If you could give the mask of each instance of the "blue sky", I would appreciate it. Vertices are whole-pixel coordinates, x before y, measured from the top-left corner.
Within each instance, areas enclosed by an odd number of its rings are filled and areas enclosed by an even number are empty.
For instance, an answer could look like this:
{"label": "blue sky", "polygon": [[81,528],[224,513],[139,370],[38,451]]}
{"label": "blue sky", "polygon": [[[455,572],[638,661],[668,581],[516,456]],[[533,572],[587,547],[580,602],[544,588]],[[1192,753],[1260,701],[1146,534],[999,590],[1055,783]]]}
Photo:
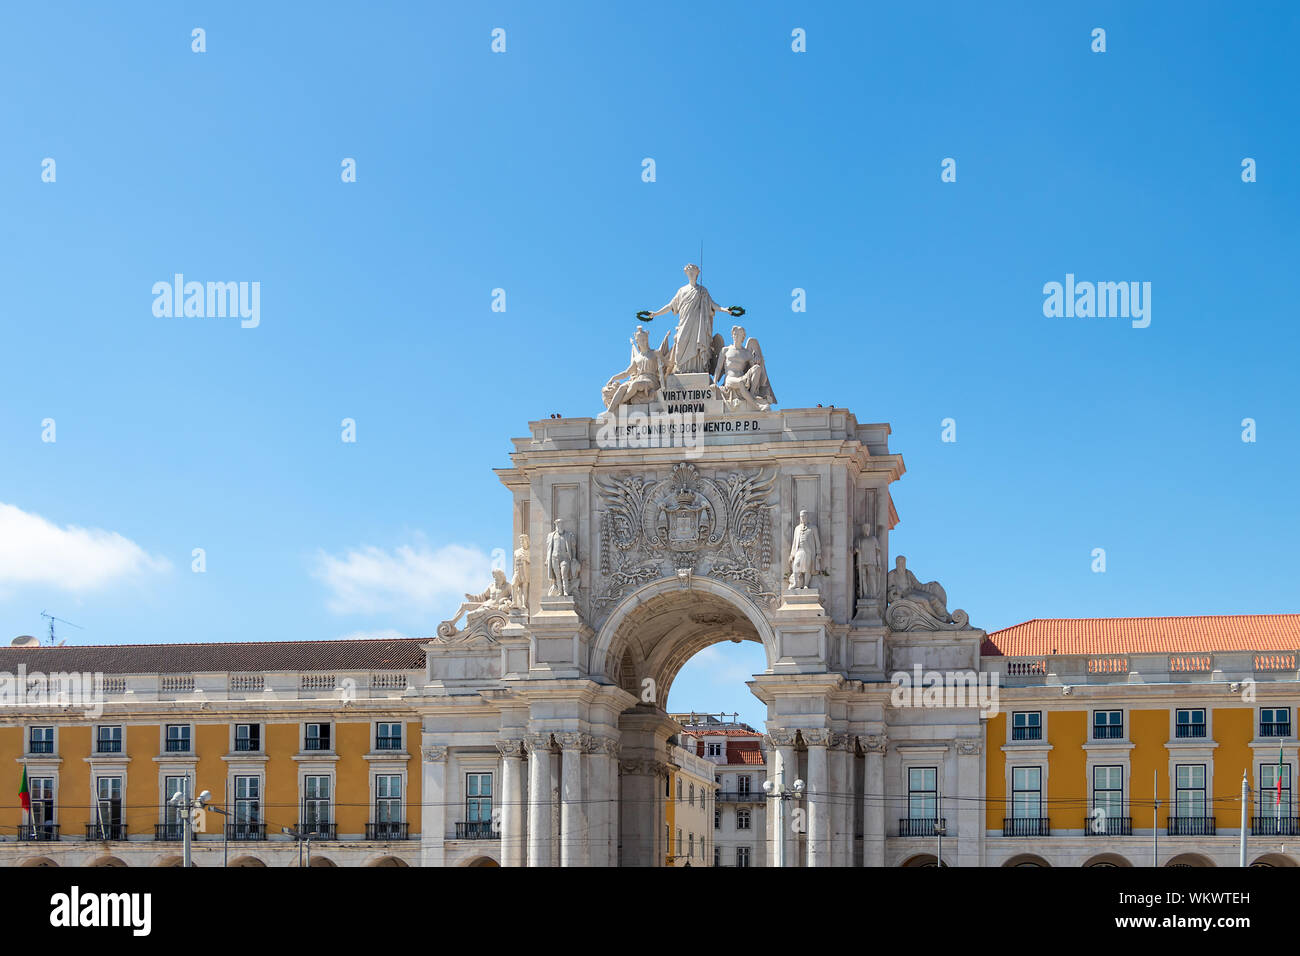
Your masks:
{"label": "blue sky", "polygon": [[[633,312],[666,303],[704,242],[703,282],[719,300],[745,306],[784,406],[846,405],[864,421],[888,421],[909,472],[893,489],[901,519],[891,547],[988,630],[1036,617],[1296,611],[1297,329],[1297,7],[1291,4],[714,4],[700,4],[10,5],[0,14],[0,356],[0,636],[40,632],[42,608],[83,626],[68,637],[94,643],[323,638],[355,633],[429,634],[509,540],[509,498],[492,474],[530,418],[597,413],[600,385],[625,362]],[[190,280],[260,282],[260,322],[154,316],[152,286],[181,272]],[[1044,283],[1079,280],[1151,282],[1151,323],[1043,316]],[[683,672],[669,708],[757,711],[739,679],[756,657],[727,644]],[[807,313],[791,313],[791,289],[806,289]],[[340,182],[342,159],[356,159],[357,183]],[[940,182],[941,160],[956,159],[957,182]],[[1258,182],[1242,183],[1242,158],[1256,160]],[[342,418],[356,420],[357,442],[340,441]],[[492,289],[506,289],[507,312],[491,312]],[[957,442],[941,442],[942,419],[955,418]],[[207,572],[191,573],[192,549],[205,549]],[[206,30],[206,53],[191,52],[193,27]],[[1091,52],[1093,28],[1106,29],[1106,53]],[[1096,547],[1106,548],[1107,573],[1091,572]],[[806,30],[807,52],[791,51],[793,29]],[[1257,442],[1240,440],[1246,417],[1257,421]],[[506,30],[506,53],[490,51],[496,27]],[[656,182],[641,181],[645,157],[656,160]],[[55,159],[56,182],[41,181],[44,158]]]}

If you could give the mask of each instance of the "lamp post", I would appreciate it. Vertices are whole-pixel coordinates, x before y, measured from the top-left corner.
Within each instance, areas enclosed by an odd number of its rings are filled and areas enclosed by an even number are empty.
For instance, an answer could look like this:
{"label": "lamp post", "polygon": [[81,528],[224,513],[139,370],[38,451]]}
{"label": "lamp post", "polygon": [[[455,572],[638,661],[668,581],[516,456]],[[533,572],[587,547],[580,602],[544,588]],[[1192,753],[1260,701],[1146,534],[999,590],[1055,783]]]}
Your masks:
{"label": "lamp post", "polygon": [[310,845],[312,833],[304,833],[297,828],[281,827],[282,833],[292,836],[298,841],[299,857],[299,868],[303,868],[303,845],[306,844],[306,856],[307,866],[310,867]]}
{"label": "lamp post", "polygon": [[791,789],[787,790],[784,784],[784,767],[778,772],[776,784],[770,780],[764,781],[763,788],[768,797],[778,801],[778,823],[776,834],[777,868],[785,866],[785,848],[786,806],[787,802],[802,799],[804,794],[804,782],[801,778],[794,781]]}
{"label": "lamp post", "polygon": [[192,865],[192,829],[194,821],[194,811],[205,807],[210,797],[210,792],[206,790],[202,792],[192,801],[189,796],[190,782],[187,775],[182,782],[182,789],[171,797],[169,802],[179,808],[181,816],[183,851],[183,867],[187,868]]}

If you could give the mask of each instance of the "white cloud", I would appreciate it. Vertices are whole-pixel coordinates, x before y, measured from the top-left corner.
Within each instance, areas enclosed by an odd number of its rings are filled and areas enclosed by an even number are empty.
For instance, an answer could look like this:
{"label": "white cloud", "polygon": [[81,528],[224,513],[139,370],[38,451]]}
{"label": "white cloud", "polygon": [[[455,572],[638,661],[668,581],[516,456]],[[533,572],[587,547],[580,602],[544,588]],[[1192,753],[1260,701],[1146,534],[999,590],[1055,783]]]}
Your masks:
{"label": "white cloud", "polygon": [[478,549],[459,545],[448,545],[435,549],[421,543],[397,547],[391,551],[368,545],[350,549],[338,556],[319,551],[313,573],[330,591],[326,607],[335,614],[364,613],[443,612],[449,616],[463,599],[464,593],[482,591],[491,579],[491,557]]}
{"label": "white cloud", "polygon": [[71,592],[90,591],[146,574],[167,571],[172,566],[166,559],[149,555],[137,544],[115,532],[73,526],[61,527],[37,515],[26,512],[16,506],[0,503],[0,585],[36,585],[56,587]]}

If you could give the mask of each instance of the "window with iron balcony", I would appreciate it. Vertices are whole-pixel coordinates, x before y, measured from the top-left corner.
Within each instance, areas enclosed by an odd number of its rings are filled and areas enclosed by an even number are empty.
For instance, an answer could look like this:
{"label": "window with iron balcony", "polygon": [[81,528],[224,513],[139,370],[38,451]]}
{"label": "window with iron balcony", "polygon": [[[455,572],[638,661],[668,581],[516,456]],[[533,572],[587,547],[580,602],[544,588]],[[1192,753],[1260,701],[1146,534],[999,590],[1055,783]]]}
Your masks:
{"label": "window with iron balcony", "polygon": [[1291,714],[1289,708],[1262,708],[1260,712],[1260,737],[1289,737],[1291,733]]}

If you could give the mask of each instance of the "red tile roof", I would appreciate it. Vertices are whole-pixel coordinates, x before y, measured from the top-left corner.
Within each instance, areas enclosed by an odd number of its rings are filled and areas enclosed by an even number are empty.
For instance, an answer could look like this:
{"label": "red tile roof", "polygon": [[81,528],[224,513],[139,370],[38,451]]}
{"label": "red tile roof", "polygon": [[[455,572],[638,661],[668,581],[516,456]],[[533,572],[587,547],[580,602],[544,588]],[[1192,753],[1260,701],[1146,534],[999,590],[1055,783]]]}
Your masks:
{"label": "red tile roof", "polygon": [[728,765],[742,764],[747,765],[764,765],[764,756],[757,741],[729,741],[727,751]]}
{"label": "red tile roof", "polygon": [[61,647],[0,647],[0,670],[15,672],[19,664],[25,664],[28,672],[83,671],[107,673],[175,673],[245,671],[413,670],[423,668],[425,655],[420,645],[428,642],[427,638],[363,639],[314,641],[65,646]]}
{"label": "red tile roof", "polygon": [[1075,619],[1035,619],[988,634],[980,651],[985,656],[1037,656],[1077,654],[1088,655],[1147,653],[1197,653],[1225,651],[1292,650],[1300,648],[1300,614],[1256,614],[1165,617]]}

